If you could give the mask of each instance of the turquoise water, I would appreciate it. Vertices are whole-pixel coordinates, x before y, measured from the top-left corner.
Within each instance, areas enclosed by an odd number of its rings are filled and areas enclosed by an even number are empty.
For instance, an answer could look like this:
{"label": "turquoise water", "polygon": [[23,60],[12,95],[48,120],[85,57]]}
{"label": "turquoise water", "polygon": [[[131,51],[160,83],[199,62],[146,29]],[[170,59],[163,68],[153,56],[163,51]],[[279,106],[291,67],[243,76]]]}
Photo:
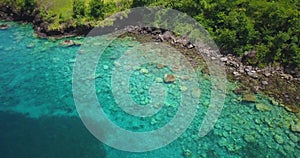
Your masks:
{"label": "turquoise water", "polygon": [[[198,138],[198,131],[209,104],[210,96],[210,83],[207,76],[199,73],[201,96],[197,114],[190,126],[177,140],[166,146],[157,150],[141,153],[134,153],[116,150],[98,141],[84,126],[77,114],[72,95],[72,71],[79,47],[64,47],[59,43],[63,40],[40,39],[34,36],[31,25],[7,22],[12,27],[7,30],[0,30],[0,100],[0,156],[6,158],[31,157],[70,157],[74,158],[91,157],[105,157],[109,158],[126,157],[134,158],[139,157],[224,157],[298,157],[300,153],[300,133],[293,133],[290,129],[290,125],[297,120],[296,116],[285,111],[282,107],[273,105],[268,98],[257,94],[257,103],[242,102],[240,96],[228,91],[224,107],[215,128],[206,136],[202,138]],[[108,118],[121,127],[133,131],[147,131],[159,128],[166,124],[175,114],[178,106],[180,87],[176,84],[165,84],[168,93],[162,110],[152,117],[146,118],[135,117],[127,114],[118,107],[112,95],[110,83],[111,73],[114,68],[116,59],[136,41],[132,38],[116,39],[105,51],[97,68],[95,81],[97,96]],[[172,72],[167,68],[157,71],[155,65],[147,64],[136,70],[130,78],[131,95],[134,101],[146,106],[151,100],[148,91],[150,84],[155,82],[157,77],[163,78],[163,74]],[[257,110],[255,105],[259,103],[270,109],[266,111]],[[231,89],[236,85],[229,83],[227,88]],[[142,73],[142,69],[148,69],[149,73]],[[73,40],[81,41],[81,38],[73,38]]]}

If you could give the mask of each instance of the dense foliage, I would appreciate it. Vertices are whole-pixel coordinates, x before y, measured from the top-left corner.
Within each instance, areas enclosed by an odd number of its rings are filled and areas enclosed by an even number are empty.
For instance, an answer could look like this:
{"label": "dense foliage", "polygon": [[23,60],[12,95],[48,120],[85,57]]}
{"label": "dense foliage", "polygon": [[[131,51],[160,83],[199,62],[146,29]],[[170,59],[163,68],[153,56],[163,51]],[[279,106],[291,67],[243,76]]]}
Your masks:
{"label": "dense foliage", "polygon": [[92,0],[89,2],[90,10],[90,14],[92,17],[96,18],[96,19],[104,16],[104,4],[103,0]]}
{"label": "dense foliage", "polygon": [[[71,25],[78,25],[79,22],[83,25],[88,22],[96,25],[98,19],[102,19],[116,12],[124,10],[131,7],[146,6],[162,6],[179,10],[186,13],[196,19],[214,38],[219,47],[224,54],[231,53],[242,57],[247,52],[255,52],[255,57],[250,59],[245,59],[248,63],[259,66],[265,66],[269,64],[280,64],[286,67],[300,67],[300,1],[296,0],[183,0],[115,0],[69,0],[63,1],[49,0],[45,0],[40,4],[44,4],[48,1],[57,3],[61,3],[70,1],[71,4],[64,4],[64,9],[58,10],[61,5],[56,5],[55,9],[44,7],[49,15],[44,16],[46,20],[52,17],[52,23],[59,28],[65,23],[71,23]],[[22,8],[28,9],[33,8],[35,4],[33,0],[0,0],[1,4],[3,2]],[[71,13],[65,10],[71,6]],[[43,0],[35,0],[38,2]],[[75,23],[73,18],[76,18]]]}
{"label": "dense foliage", "polygon": [[73,3],[73,10],[72,8],[73,12],[73,17],[76,18],[80,18],[85,16],[85,4],[84,0],[74,0]]}
{"label": "dense foliage", "polygon": [[280,64],[291,67],[300,67],[300,2],[295,0],[275,0],[271,1],[261,0],[187,0],[183,1],[177,0],[134,0],[133,5],[138,6],[144,5],[163,6],[176,9],[186,13],[193,17],[203,25],[212,35],[223,53],[231,53],[242,56],[246,52],[255,52],[255,58],[247,59],[248,63],[260,66],[264,66],[268,64]]}
{"label": "dense foliage", "polygon": [[0,3],[6,4],[12,6],[16,7],[16,9],[26,11],[33,11],[36,6],[36,1],[34,0],[0,0]]}

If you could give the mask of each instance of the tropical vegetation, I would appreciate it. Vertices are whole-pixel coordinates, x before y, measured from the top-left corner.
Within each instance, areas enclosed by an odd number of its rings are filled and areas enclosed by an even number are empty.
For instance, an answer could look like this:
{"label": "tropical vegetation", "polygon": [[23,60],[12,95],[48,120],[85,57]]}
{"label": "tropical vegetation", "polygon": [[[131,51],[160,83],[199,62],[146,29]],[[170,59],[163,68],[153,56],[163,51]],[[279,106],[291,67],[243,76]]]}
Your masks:
{"label": "tropical vegetation", "polygon": [[248,59],[246,62],[257,66],[278,65],[295,68],[300,66],[300,1],[296,0],[183,0],[90,0],[0,0],[1,4],[6,4],[14,7],[19,10],[30,12],[38,9],[42,18],[50,23],[49,29],[54,30],[72,26],[74,27],[89,24],[96,26],[97,22],[114,13],[134,7],[145,6],[161,6],[178,10],[186,13],[198,21],[211,34],[221,50],[225,54],[230,53],[238,56],[242,56],[247,52],[255,52],[255,58]]}

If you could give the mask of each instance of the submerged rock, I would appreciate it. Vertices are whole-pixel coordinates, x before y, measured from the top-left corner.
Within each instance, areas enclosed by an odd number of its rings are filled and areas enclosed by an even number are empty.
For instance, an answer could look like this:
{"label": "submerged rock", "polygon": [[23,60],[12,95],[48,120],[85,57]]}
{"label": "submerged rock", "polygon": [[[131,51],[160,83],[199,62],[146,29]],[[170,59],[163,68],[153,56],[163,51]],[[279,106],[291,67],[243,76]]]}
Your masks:
{"label": "submerged rock", "polygon": [[290,132],[289,137],[293,142],[298,142],[299,140],[299,138],[295,135],[291,133]]}
{"label": "submerged rock", "polygon": [[291,130],[294,132],[299,132],[300,134],[300,122],[296,123],[298,124],[291,125]]}
{"label": "submerged rock", "polygon": [[297,107],[289,105],[283,107],[285,108],[285,109],[290,112],[294,113],[298,113],[299,111],[299,109]]}
{"label": "submerged rock", "polygon": [[149,72],[149,70],[144,68],[143,67],[140,71],[140,73],[144,74],[148,74]]}
{"label": "submerged rock", "polygon": [[187,149],[182,151],[184,152],[183,153],[184,157],[188,158],[193,157],[193,155],[191,151]]}
{"label": "submerged rock", "polygon": [[105,70],[109,69],[109,66],[107,65],[103,65],[103,69]]}
{"label": "submerged rock", "polygon": [[251,93],[247,94],[244,94],[242,100],[248,102],[256,102],[256,96],[253,94],[249,94]]}
{"label": "submerged rock", "polygon": [[182,91],[187,91],[189,89],[185,86],[181,86],[180,89]]}
{"label": "submerged rock", "polygon": [[7,24],[0,24],[0,30],[5,30],[9,28],[9,25]]}
{"label": "submerged rock", "polygon": [[176,78],[174,75],[170,74],[165,74],[164,78],[164,82],[167,83],[171,83],[175,82]]}
{"label": "submerged rock", "polygon": [[255,137],[252,135],[244,135],[244,140],[249,143],[251,142],[255,142]]}
{"label": "submerged rock", "polygon": [[155,66],[159,69],[161,69],[165,67],[166,66],[162,64],[158,64]]}
{"label": "submerged rock", "polygon": [[31,48],[35,47],[35,44],[33,43],[31,43],[26,46],[27,48]]}
{"label": "submerged rock", "polygon": [[121,63],[120,63],[117,61],[115,61],[114,64],[115,67],[121,67]]}
{"label": "submerged rock", "polygon": [[258,111],[269,111],[270,110],[268,106],[260,103],[259,104],[255,104],[257,105],[255,106]]}
{"label": "submerged rock", "polygon": [[163,81],[163,79],[158,77],[157,79],[156,77],[155,81],[158,83],[162,83]]}
{"label": "submerged rock", "polygon": [[190,80],[190,76],[186,75],[182,75],[184,76],[180,76],[180,79],[185,80],[185,81]]}
{"label": "submerged rock", "polygon": [[272,105],[278,106],[279,104],[274,98],[270,98],[270,101]]}
{"label": "submerged rock", "polygon": [[193,89],[192,92],[192,97],[195,98],[199,98],[201,94],[201,90],[199,89]]}
{"label": "submerged rock", "polygon": [[275,135],[274,137],[275,141],[279,144],[283,144],[284,143],[284,139],[280,136],[279,135]]}
{"label": "submerged rock", "polygon": [[74,46],[80,46],[81,44],[72,40],[65,40],[60,43],[61,45],[69,47]]}

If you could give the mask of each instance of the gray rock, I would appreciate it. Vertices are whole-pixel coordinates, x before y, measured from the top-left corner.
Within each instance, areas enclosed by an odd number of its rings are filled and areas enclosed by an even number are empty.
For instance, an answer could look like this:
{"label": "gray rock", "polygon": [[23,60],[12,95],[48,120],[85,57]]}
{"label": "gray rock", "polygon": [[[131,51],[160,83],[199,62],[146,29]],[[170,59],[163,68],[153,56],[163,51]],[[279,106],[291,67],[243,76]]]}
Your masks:
{"label": "gray rock", "polygon": [[164,37],[162,36],[164,35],[159,34],[157,39],[160,39],[161,41],[165,41]]}
{"label": "gray rock", "polygon": [[220,61],[225,62],[229,61],[228,60],[228,58],[227,57],[224,57],[220,58]]}
{"label": "gray rock", "polygon": [[181,38],[183,37],[179,38],[176,40],[176,43],[183,44],[181,45],[186,46],[190,43],[189,42],[186,38]]}
{"label": "gray rock", "polygon": [[257,72],[253,70],[252,71],[248,71],[247,74],[251,77],[257,79],[258,77]]}
{"label": "gray rock", "polygon": [[235,71],[234,70],[233,74],[235,77],[240,76],[240,73]]}
{"label": "gray rock", "polygon": [[271,73],[269,72],[267,72],[263,74],[265,75],[263,76],[267,77],[271,76]]}
{"label": "gray rock", "polygon": [[242,67],[240,70],[239,68],[239,73],[243,73],[241,74],[245,73],[244,69]]}
{"label": "gray rock", "polygon": [[288,80],[293,79],[293,76],[288,74],[281,74],[281,76],[280,74],[281,78],[287,79]]}
{"label": "gray rock", "polygon": [[161,30],[159,29],[155,29],[157,30],[152,31],[152,34],[156,35],[161,34]]}
{"label": "gray rock", "polygon": [[254,68],[251,66],[246,66],[245,69],[248,69],[246,70],[250,71]]}
{"label": "gray rock", "polygon": [[269,82],[265,81],[260,82],[264,85],[268,85],[268,83]]}
{"label": "gray rock", "polygon": [[260,86],[254,86],[253,89],[254,92],[257,93],[258,93],[261,88]]}
{"label": "gray rock", "polygon": [[237,62],[229,60],[227,63],[229,66],[234,66],[232,67],[238,68],[239,66],[239,64]]}
{"label": "gray rock", "polygon": [[172,32],[168,31],[165,32],[165,33],[161,35],[160,33],[159,36],[163,42],[164,41],[166,40],[169,41],[170,40],[175,41],[176,39]]}
{"label": "gray rock", "polygon": [[193,44],[190,44],[186,47],[189,49],[191,49],[195,47]]}

